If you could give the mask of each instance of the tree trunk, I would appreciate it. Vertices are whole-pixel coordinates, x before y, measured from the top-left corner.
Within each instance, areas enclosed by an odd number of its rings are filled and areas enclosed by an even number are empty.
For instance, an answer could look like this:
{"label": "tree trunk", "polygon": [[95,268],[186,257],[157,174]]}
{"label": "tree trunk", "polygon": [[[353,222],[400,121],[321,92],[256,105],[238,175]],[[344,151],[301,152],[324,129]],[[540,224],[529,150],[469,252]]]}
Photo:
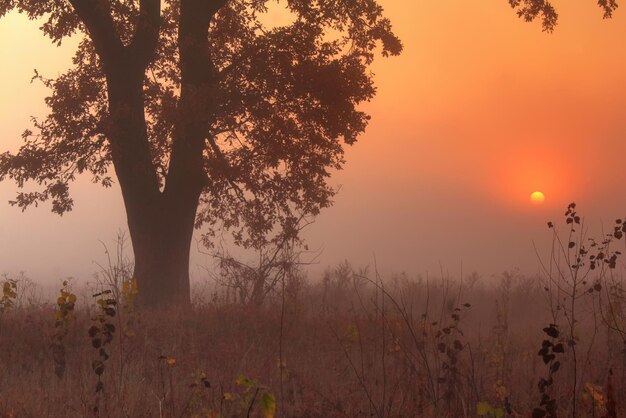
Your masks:
{"label": "tree trunk", "polygon": [[[164,308],[172,306],[183,307],[190,305],[189,256],[193,230],[193,225],[197,203],[189,202],[179,202],[175,211],[161,207],[156,210],[148,208],[144,215],[144,219],[137,221],[136,217],[129,217],[129,227],[135,258],[135,270],[134,274],[138,287],[138,302],[140,306],[151,308]],[[185,209],[186,215],[181,215],[181,209]],[[154,216],[145,216],[145,214],[152,212]]]}
{"label": "tree trunk", "polygon": [[156,308],[170,306],[186,306],[190,305],[189,266],[189,255],[199,197],[202,189],[202,183],[197,180],[197,163],[193,164],[186,156],[172,156],[172,162],[184,168],[171,172],[178,175],[173,179],[171,175],[165,189],[161,192],[150,156],[145,135],[145,121],[127,117],[134,112],[128,110],[135,107],[143,113],[143,105],[124,106],[124,117],[116,121],[120,133],[112,144],[113,162],[123,195],[129,229],[135,260],[135,277],[138,287],[138,302],[142,307]]}
{"label": "tree trunk", "polygon": [[255,273],[254,282],[252,292],[250,299],[250,303],[255,306],[259,307],[263,304],[265,297],[265,287],[267,279],[264,269],[260,265],[258,269]]}
{"label": "tree trunk", "polygon": [[141,307],[158,308],[173,306],[190,306],[189,255],[197,207],[202,185],[188,170],[196,171],[201,160],[201,149],[191,153],[199,162],[191,161],[192,157],[185,155],[172,155],[172,161],[176,161],[182,168],[172,173],[177,175],[174,181],[170,177],[165,190],[161,190],[153,163],[149,146],[144,109],[143,82],[143,68],[132,63],[132,58],[122,56],[107,76],[111,122],[109,135],[113,163],[123,196],[135,261],[135,276],[138,288],[138,303]]}
{"label": "tree trunk", "polygon": [[125,46],[117,34],[108,1],[97,7],[83,0],[69,0],[87,28],[99,56],[106,77],[110,120],[106,127],[112,160],[123,196],[135,259],[135,276],[138,288],[138,302],[142,307],[190,306],[189,255],[199,197],[207,181],[202,159],[206,136],[215,107],[216,76],[207,47],[207,39],[210,21],[227,0],[181,0],[178,42],[180,55],[181,95],[167,174],[162,185],[155,169],[146,124],[143,84],[146,70],[155,53],[159,35],[161,2],[157,0],[140,0],[140,17],[132,43]]}

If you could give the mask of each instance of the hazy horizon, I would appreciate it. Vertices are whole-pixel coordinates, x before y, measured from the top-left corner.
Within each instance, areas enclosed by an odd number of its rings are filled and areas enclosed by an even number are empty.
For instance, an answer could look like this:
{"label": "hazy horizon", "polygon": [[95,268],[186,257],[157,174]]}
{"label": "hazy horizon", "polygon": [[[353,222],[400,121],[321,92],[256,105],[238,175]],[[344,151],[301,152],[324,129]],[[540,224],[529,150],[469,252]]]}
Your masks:
{"label": "hazy horizon", "polygon": [[[318,264],[310,267],[310,278],[318,277],[325,268],[347,260],[356,268],[376,263],[381,273],[438,274],[441,267],[455,277],[476,271],[485,277],[516,268],[529,275],[540,269],[533,247],[533,239],[542,251],[552,239],[546,221],[561,221],[568,202],[575,201],[594,237],[626,213],[626,199],[620,187],[626,179],[621,157],[626,152],[625,125],[622,110],[625,106],[626,53],[618,42],[626,36],[626,14],[619,8],[612,20],[604,20],[595,2],[559,4],[560,23],[553,34],[542,33],[540,25],[521,22],[504,0],[489,0],[478,5],[458,0],[450,2],[406,2],[381,1],[406,49],[401,56],[378,60],[374,67],[378,95],[365,108],[372,116],[371,125],[355,146],[347,150],[345,169],[333,177],[332,183],[341,189],[332,208],[324,210],[305,235],[310,249],[323,249]],[[89,280],[105,258],[102,241],[112,249],[118,230],[126,230],[125,213],[118,186],[106,190],[81,177],[73,186],[74,210],[62,217],[52,214],[47,204],[23,212],[7,204],[18,188],[11,181],[0,182],[0,216],[3,234],[0,243],[0,273],[14,274],[22,270],[35,281],[48,282],[69,276]],[[70,65],[74,42],[56,48],[25,17],[11,14],[0,20],[0,54],[9,64],[0,69],[0,134],[3,151],[19,147],[21,131],[30,127],[30,115],[44,117],[46,88],[30,81],[36,67],[45,77],[54,77]],[[190,274],[197,280],[211,260],[195,251]],[[529,203],[529,194],[538,190],[546,194],[546,202],[539,206]],[[15,30],[24,38],[18,43],[10,39]]]}

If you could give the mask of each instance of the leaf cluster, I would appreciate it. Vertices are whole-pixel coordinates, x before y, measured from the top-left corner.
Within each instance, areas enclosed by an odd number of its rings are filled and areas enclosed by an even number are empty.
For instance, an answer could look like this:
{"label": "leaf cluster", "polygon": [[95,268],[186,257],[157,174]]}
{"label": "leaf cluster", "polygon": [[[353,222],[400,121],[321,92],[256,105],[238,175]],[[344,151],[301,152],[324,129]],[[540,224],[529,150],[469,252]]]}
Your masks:
{"label": "leaf cluster", "polygon": [[[468,303],[465,303],[461,306],[455,307],[450,315],[450,321],[446,326],[441,326],[434,335],[438,354],[441,359],[441,366],[442,372],[436,381],[440,385],[444,385],[444,399],[450,399],[455,395],[460,376],[460,370],[459,363],[460,357],[467,344],[463,342],[464,334],[460,327],[462,308],[468,309],[472,306]],[[439,324],[434,322],[431,325],[435,326]]]}
{"label": "leaf cluster", "polygon": [[241,374],[236,381],[237,386],[242,389],[242,393],[230,392],[223,393],[224,400],[230,403],[232,407],[242,415],[250,416],[252,410],[256,402],[259,395],[261,395],[260,404],[263,418],[273,418],[276,413],[276,400],[274,395],[270,392],[268,388],[262,385],[258,382]]}
{"label": "leaf cluster", "polygon": [[75,294],[71,292],[69,282],[63,281],[59,296],[56,301],[55,320],[54,326],[55,330],[52,337],[51,348],[54,365],[54,369],[55,373],[59,379],[63,378],[66,365],[65,338],[68,334],[70,322],[74,311],[77,298]]}
{"label": "leaf cluster", "polygon": [[3,314],[14,306],[17,295],[17,281],[14,279],[5,278],[2,284],[2,295],[0,299],[0,314]]}
{"label": "leaf cluster", "polygon": [[[291,0],[234,0],[226,2],[210,20],[204,57],[212,88],[193,91],[194,100],[181,104],[182,74],[179,38],[180,0],[163,0],[158,43],[145,74],[143,94],[150,158],[162,190],[168,185],[173,145],[181,121],[209,120],[203,152],[204,186],[195,226],[208,226],[204,241],[209,244],[221,228],[231,230],[238,245],[260,248],[275,231],[288,236],[297,234],[297,220],[303,215],[314,216],[330,204],[336,191],[328,182],[330,174],[344,165],[344,146],[353,144],[365,129],[370,118],[358,105],[371,100],[376,92],[369,66],[378,52],[384,56],[398,55],[403,48],[377,0],[324,0],[317,1]],[[53,211],[62,215],[74,206],[68,188],[80,173],[89,173],[93,181],[107,187],[111,185],[111,117],[109,113],[106,71],[83,22],[77,19],[76,6],[93,7],[110,18],[116,35],[127,54],[133,54],[132,45],[142,21],[138,0],[0,0],[0,16],[14,9],[44,21],[42,31],[56,43],[73,34],[83,35],[70,70],[52,81],[36,76],[52,90],[46,102],[51,111],[44,120],[34,119],[34,128],[24,132],[24,143],[18,152],[0,154],[0,179],[13,178],[20,189],[33,182],[36,190],[20,191],[12,203],[23,209],[51,199]],[[279,26],[271,25],[271,13],[281,13],[289,17],[289,23]]]}
{"label": "leaf cluster", "polygon": [[[104,390],[104,385],[102,381],[102,375],[105,370],[105,365],[110,356],[105,347],[112,342],[116,328],[111,320],[116,316],[116,301],[110,297],[113,291],[109,290],[105,290],[93,295],[97,306],[97,311],[92,320],[95,323],[89,328],[88,332],[93,348],[98,350],[98,358],[92,362],[92,369],[98,378],[95,391],[97,395]],[[99,406],[97,401],[93,409],[96,416],[99,412]]]}
{"label": "leaf cluster", "polygon": [[[557,24],[558,20],[558,13],[550,0],[508,0],[511,7],[516,10],[517,16],[528,22],[533,22],[537,17],[541,19],[543,32],[552,32]],[[618,5],[617,0],[598,0],[597,3],[602,10],[604,19],[611,18]]]}
{"label": "leaf cluster", "polygon": [[557,354],[564,354],[564,345],[560,342],[554,342],[560,337],[560,332],[556,324],[550,324],[542,330],[551,339],[544,339],[538,354],[542,359],[544,364],[548,365],[548,374],[547,378],[540,378],[538,385],[539,392],[541,397],[539,406],[535,408],[532,413],[532,418],[541,418],[545,417],[552,418],[557,418],[557,400],[551,397],[548,390],[554,383],[554,375],[560,368],[561,362],[556,360]]}

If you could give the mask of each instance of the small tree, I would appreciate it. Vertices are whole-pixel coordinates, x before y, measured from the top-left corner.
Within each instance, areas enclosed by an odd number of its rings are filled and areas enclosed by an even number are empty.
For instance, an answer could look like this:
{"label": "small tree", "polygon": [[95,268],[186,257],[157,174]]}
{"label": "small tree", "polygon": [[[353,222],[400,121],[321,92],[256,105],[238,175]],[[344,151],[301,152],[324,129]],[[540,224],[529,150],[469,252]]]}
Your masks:
{"label": "small tree", "polygon": [[269,295],[277,291],[282,294],[278,288],[282,285],[283,293],[286,287],[293,291],[300,285],[303,279],[301,268],[308,263],[301,261],[302,250],[298,242],[284,242],[277,245],[269,246],[258,251],[256,263],[246,263],[239,260],[222,250],[212,255],[216,259],[219,272],[216,278],[218,283],[227,288],[228,292],[233,291],[240,303],[258,307],[262,305]]}
{"label": "small tree", "polygon": [[[284,0],[277,2],[263,0],[0,0],[0,17],[13,9],[44,20],[41,30],[57,44],[76,32],[83,37],[74,58],[74,67],[54,81],[38,76],[53,92],[46,100],[51,113],[23,135],[24,144],[16,154],[6,152],[0,156],[0,179],[12,178],[21,189],[31,180],[40,186],[36,191],[20,191],[12,203],[23,209],[42,201],[52,200],[52,210],[60,215],[73,208],[68,185],[83,171],[105,187],[112,185],[111,163],[122,191],[135,260],[134,274],[139,288],[138,302],[146,306],[189,303],[189,252],[194,227],[206,226],[204,241],[208,244],[218,228],[231,230],[238,245],[259,249],[269,242],[297,232],[296,220],[330,205],[334,191],[327,182],[331,170],[342,168],[344,144],[353,144],[370,119],[357,105],[373,98],[375,91],[369,67],[378,49],[384,56],[400,54],[402,47],[377,0]],[[286,15],[291,23],[281,26],[267,24],[270,5]]]}

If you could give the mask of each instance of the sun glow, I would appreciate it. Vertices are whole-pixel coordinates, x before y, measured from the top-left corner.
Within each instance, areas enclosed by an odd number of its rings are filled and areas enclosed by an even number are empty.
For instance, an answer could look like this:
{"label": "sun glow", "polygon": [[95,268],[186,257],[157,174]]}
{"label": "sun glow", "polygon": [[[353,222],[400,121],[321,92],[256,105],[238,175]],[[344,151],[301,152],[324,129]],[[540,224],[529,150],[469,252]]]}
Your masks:
{"label": "sun glow", "polygon": [[534,191],[530,196],[530,200],[533,204],[538,205],[542,204],[545,200],[545,197],[543,193],[539,191]]}

